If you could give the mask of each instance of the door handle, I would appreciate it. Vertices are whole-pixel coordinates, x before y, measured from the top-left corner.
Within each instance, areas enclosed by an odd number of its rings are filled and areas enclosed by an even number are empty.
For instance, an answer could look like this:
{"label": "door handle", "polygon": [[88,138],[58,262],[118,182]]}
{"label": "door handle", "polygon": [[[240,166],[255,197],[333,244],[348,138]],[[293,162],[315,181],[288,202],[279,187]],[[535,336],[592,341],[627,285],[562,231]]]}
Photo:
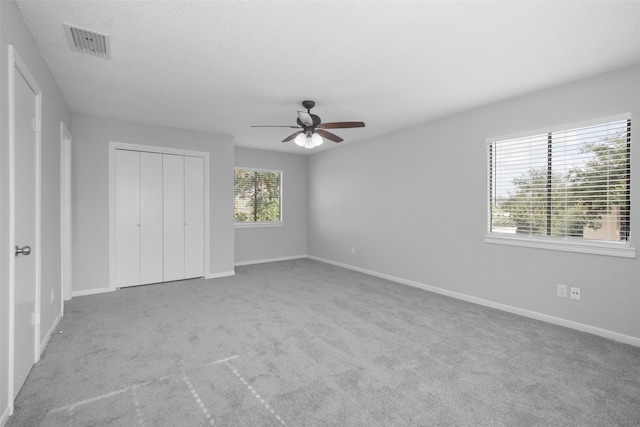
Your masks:
{"label": "door handle", "polygon": [[27,256],[31,253],[31,247],[29,246],[25,246],[22,248],[18,247],[20,246],[15,246],[15,255],[16,257],[20,254]]}

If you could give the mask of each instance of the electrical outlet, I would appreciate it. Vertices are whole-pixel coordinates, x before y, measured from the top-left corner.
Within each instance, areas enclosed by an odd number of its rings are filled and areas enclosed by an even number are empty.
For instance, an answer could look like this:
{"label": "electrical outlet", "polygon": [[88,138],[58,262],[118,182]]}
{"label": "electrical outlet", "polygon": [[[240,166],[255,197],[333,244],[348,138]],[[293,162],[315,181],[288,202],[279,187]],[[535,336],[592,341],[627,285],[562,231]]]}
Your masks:
{"label": "electrical outlet", "polygon": [[354,247],[351,248],[351,252],[354,256],[356,253],[356,248]]}
{"label": "electrical outlet", "polygon": [[581,299],[581,289],[576,287],[571,287],[570,289],[571,295],[571,299],[580,301],[579,300]]}
{"label": "electrical outlet", "polygon": [[560,297],[566,298],[567,296],[567,285],[561,284],[557,284],[557,296]]}

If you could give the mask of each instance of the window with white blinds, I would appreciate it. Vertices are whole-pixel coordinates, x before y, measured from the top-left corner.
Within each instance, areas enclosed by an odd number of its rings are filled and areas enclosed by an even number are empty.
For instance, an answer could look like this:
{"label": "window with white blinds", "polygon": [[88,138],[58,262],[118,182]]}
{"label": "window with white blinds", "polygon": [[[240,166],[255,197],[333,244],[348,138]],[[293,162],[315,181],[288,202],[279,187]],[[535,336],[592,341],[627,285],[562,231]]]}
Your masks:
{"label": "window with white blinds", "polygon": [[591,245],[628,244],[630,233],[631,121],[630,116],[583,126],[553,131],[517,138],[488,141],[488,235],[517,238],[587,242]]}
{"label": "window with white blinds", "polygon": [[268,224],[279,223],[281,220],[281,201],[282,171],[265,170],[242,168],[236,168],[234,179],[234,216],[236,224]]}

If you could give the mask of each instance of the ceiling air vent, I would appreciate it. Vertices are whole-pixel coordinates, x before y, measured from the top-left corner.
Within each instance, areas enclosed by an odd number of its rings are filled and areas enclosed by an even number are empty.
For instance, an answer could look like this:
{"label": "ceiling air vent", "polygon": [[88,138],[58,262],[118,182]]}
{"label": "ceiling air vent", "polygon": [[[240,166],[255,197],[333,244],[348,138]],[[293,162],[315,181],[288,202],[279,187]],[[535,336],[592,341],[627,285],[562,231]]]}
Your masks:
{"label": "ceiling air vent", "polygon": [[110,58],[110,41],[109,36],[92,31],[71,26],[67,24],[63,24],[70,47],[74,50],[84,53],[104,58]]}

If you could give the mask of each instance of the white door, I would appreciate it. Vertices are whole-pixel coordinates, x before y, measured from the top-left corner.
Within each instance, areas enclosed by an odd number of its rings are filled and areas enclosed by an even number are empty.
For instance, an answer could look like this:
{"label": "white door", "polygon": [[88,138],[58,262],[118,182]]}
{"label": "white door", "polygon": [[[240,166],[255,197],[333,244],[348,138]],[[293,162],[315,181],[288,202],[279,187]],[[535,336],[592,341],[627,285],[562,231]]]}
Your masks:
{"label": "white door", "polygon": [[163,154],[163,237],[164,281],[180,280],[185,278],[184,263],[185,252],[184,243],[184,225],[185,221],[184,212],[184,156]]}
{"label": "white door", "polygon": [[13,392],[15,397],[22,386],[32,366],[38,359],[37,329],[38,317],[37,297],[38,261],[38,214],[39,204],[37,199],[38,189],[38,160],[39,90],[32,87],[23,76],[17,65],[14,74],[14,148],[14,240],[16,248],[14,263],[14,313]]}
{"label": "white door", "polygon": [[163,189],[162,174],[163,165],[162,154],[158,153],[140,152],[140,258],[141,284],[159,283],[163,281],[163,218],[162,211]]}
{"label": "white door", "polygon": [[116,287],[136,286],[140,284],[140,185],[139,181],[140,167],[140,153],[136,151],[116,150],[115,156],[115,209],[116,231],[115,253],[116,261]]}
{"label": "white door", "polygon": [[185,204],[185,241],[184,245],[185,249],[185,278],[204,277],[204,159],[200,157],[192,157],[188,156],[184,158],[185,166],[185,188],[184,192]]}
{"label": "white door", "polygon": [[208,266],[206,257],[208,240],[206,223],[208,199],[207,189],[208,161],[206,156],[191,156],[187,154],[162,152],[158,147],[154,147],[110,142],[110,222],[111,288],[116,288],[205,276]]}

